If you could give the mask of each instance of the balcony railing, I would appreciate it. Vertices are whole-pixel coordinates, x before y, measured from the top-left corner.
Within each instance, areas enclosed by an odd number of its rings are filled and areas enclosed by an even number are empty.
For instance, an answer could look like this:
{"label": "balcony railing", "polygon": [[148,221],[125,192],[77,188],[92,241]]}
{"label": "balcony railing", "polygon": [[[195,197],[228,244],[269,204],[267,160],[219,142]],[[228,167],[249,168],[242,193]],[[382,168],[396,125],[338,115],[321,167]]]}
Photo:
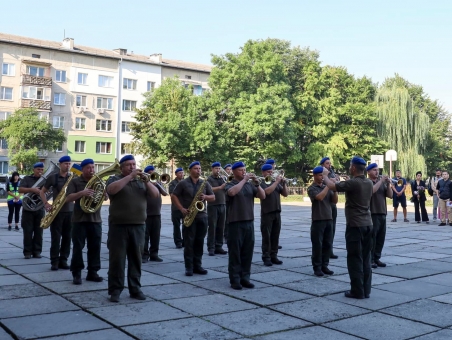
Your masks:
{"label": "balcony railing", "polygon": [[21,107],[24,108],[34,108],[42,110],[46,110],[50,111],[52,110],[50,101],[39,100],[31,99],[22,99],[21,102]]}
{"label": "balcony railing", "polygon": [[33,76],[31,75],[25,74],[23,75],[22,76],[22,84],[25,85],[29,85],[48,86],[52,86],[52,78],[50,77]]}

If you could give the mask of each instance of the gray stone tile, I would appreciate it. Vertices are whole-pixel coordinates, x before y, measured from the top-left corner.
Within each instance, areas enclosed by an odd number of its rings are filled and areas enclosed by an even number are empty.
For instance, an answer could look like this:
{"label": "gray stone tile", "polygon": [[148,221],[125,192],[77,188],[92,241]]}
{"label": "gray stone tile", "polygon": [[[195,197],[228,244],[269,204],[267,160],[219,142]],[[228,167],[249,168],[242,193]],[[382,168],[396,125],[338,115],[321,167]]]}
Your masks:
{"label": "gray stone tile", "polygon": [[[389,276],[377,274],[374,271],[372,274],[372,286],[389,283],[401,281],[405,280],[403,279]],[[335,275],[329,276],[329,279],[332,279],[344,282],[350,283],[350,279],[348,274],[343,274],[345,275]]]}
{"label": "gray stone tile", "polygon": [[450,294],[439,295],[439,296],[432,297],[429,299],[433,300],[449,304],[452,304],[452,293],[448,293]]}
{"label": "gray stone tile", "polygon": [[259,308],[251,313],[248,311],[243,311],[214,315],[202,318],[243,335],[246,336],[252,336],[274,332],[293,329],[312,325],[308,322],[273,311],[263,308]]}
{"label": "gray stone tile", "polygon": [[5,268],[0,266],[0,276],[3,275],[11,275],[15,274],[15,273]]}
{"label": "gray stone tile", "polygon": [[[178,283],[179,281],[174,280],[167,277],[151,273],[143,273],[143,274],[140,281],[142,286],[160,285],[165,284],[169,284]],[[127,278],[126,281],[127,283]]]}
{"label": "gray stone tile", "polygon": [[444,294],[452,292],[452,287],[438,285],[417,280],[409,280],[381,285],[378,286],[379,289],[390,291],[401,294],[417,298],[426,298],[430,297]]}
{"label": "gray stone tile", "polygon": [[347,318],[353,316],[369,313],[368,310],[334,301],[323,298],[314,298],[300,301],[285,303],[273,306],[271,308],[286,314],[306,320],[316,324]]}
{"label": "gray stone tile", "polygon": [[273,285],[279,285],[284,283],[288,283],[312,278],[307,275],[289,271],[283,270],[278,271],[274,271],[255,274],[250,275],[253,281],[258,281],[266,283]]}
{"label": "gray stone tile", "polygon": [[452,263],[438,260],[427,260],[414,264],[419,267],[431,269],[437,271],[437,273],[451,272],[452,270]]}
{"label": "gray stone tile", "polygon": [[7,266],[7,267],[12,266],[19,265],[24,266],[22,265],[43,264],[50,263],[48,258],[46,258],[42,253],[42,258],[37,258],[25,259],[23,254],[19,254],[15,253],[13,254],[9,254],[14,258],[4,259],[0,259],[0,265]]}
{"label": "gray stone tile", "polygon": [[133,338],[117,329],[108,329],[104,330],[80,333],[60,336],[48,338],[45,339],[54,340],[77,340],[84,339],[89,340],[87,339],[104,340],[132,340]]}
{"label": "gray stone tile", "polygon": [[231,290],[225,293],[231,296],[263,306],[306,299],[313,297],[310,295],[279,287],[272,286],[272,287],[250,289],[236,290]]}
{"label": "gray stone tile", "polygon": [[[110,302],[108,292],[107,290],[102,290],[100,291],[93,291],[77,293],[65,294],[64,293],[63,297],[73,302],[73,303],[86,309],[108,306],[117,306],[117,303]],[[121,296],[119,304],[125,304],[142,303],[142,301],[130,298],[128,292],[123,292]],[[148,299],[148,301],[153,301],[152,299]]]}
{"label": "gray stone tile", "polygon": [[213,292],[202,288],[185,283],[179,283],[177,284],[173,284],[154,286],[150,286],[142,287],[142,292],[146,295],[154,299],[159,300],[164,300],[189,297],[200,296],[206,295],[213,294]]}
{"label": "gray stone tile", "polygon": [[254,338],[260,340],[272,340],[291,339],[314,340],[324,339],[345,340],[356,340],[361,339],[354,336],[342,333],[334,330],[319,326],[312,326],[314,327],[309,327],[286,331],[267,335]]}
{"label": "gray stone tile", "polygon": [[[445,271],[432,268],[427,268],[420,265],[423,262],[419,262],[410,264],[393,266],[387,267],[384,270],[385,275],[397,277],[407,279],[411,279],[418,278],[426,276],[438,274]],[[444,261],[440,263],[445,263]]]}
{"label": "gray stone tile", "polygon": [[[209,280],[193,282],[193,285],[207,289],[215,292],[226,293],[233,291],[232,287],[231,289],[229,278],[225,278],[221,279]],[[262,282],[250,280],[255,284],[255,289],[260,288],[268,287],[271,286],[267,284]]]}
{"label": "gray stone tile", "polygon": [[383,256],[381,260],[386,263],[389,264],[401,265],[406,264],[420,262],[424,261],[422,260],[424,259],[417,258],[400,256],[396,255],[391,255],[387,256]]}
{"label": "gray stone tile", "polygon": [[172,279],[190,283],[190,282],[194,282],[198,281],[215,279],[228,277],[228,275],[227,274],[212,270],[208,270],[208,273],[205,275],[194,274],[193,276],[186,276],[185,273],[185,269],[181,270],[183,271],[162,274],[165,276]]}
{"label": "gray stone tile", "polygon": [[[11,266],[7,267],[17,273],[22,274],[34,273],[49,272],[51,271],[51,267],[50,263],[42,263],[38,264],[22,265]],[[60,275],[62,272],[71,273],[67,270],[59,270]]]}
{"label": "gray stone tile", "polygon": [[155,302],[145,302],[132,304],[109,306],[90,309],[90,311],[101,318],[119,326],[133,325],[137,324],[168,320],[184,318],[191,315],[159,302],[153,301]]}
{"label": "gray stone tile", "polygon": [[19,275],[15,275],[17,274],[13,275],[5,275],[1,277],[0,282],[0,287],[3,286],[16,285],[31,284],[32,282]]}
{"label": "gray stone tile", "polygon": [[421,278],[417,279],[419,281],[431,283],[441,285],[447,286],[451,286],[452,288],[452,273],[442,273],[444,274],[440,274]]}
{"label": "gray stone tile", "polygon": [[148,263],[142,265],[142,271],[144,272],[148,272],[156,274],[163,274],[177,272],[184,272],[185,268],[184,264],[182,263],[172,262],[174,263],[162,263],[158,265],[148,265]]}
{"label": "gray stone tile", "polygon": [[43,286],[58,294],[62,294],[80,292],[89,291],[104,290],[108,290],[108,283],[105,279],[103,282],[97,282],[87,281],[82,279],[83,281],[81,285],[75,285],[70,281],[66,281],[52,282],[42,283],[42,287]]}
{"label": "gray stone tile", "polygon": [[441,258],[437,260],[439,261],[448,262],[452,262],[452,257],[445,257],[447,258]]}
{"label": "gray stone tile", "polygon": [[58,295],[53,295],[51,296],[45,296],[33,297],[10,300],[0,300],[0,319],[40,314],[52,313],[75,310],[81,309]]}
{"label": "gray stone tile", "polygon": [[72,275],[70,271],[64,271],[60,270],[58,271],[54,271],[48,270],[48,271],[32,273],[24,274],[22,275],[34,282],[41,283],[53,282],[58,281],[72,281]]}
{"label": "gray stone tile", "polygon": [[326,324],[325,326],[350,334],[358,336],[366,339],[375,340],[395,340],[408,339],[413,337],[423,335],[438,330],[438,328],[420,323],[411,321],[396,317],[375,312],[370,314],[362,315]]}
{"label": "gray stone tile", "polygon": [[204,296],[183,298],[180,299],[166,300],[166,303],[179,309],[196,316],[200,316],[244,310],[257,308],[257,306],[234,298],[219,294],[213,294]]}
{"label": "gray stone tile", "polygon": [[21,298],[41,296],[47,295],[51,295],[53,293],[41,287],[36,284],[31,283],[28,284],[0,286],[0,300],[14,299]]}
{"label": "gray stone tile", "polygon": [[296,282],[288,283],[280,286],[283,287],[294,290],[313,295],[317,296],[321,296],[333,294],[345,291],[350,289],[350,284],[348,283],[327,279],[329,278],[315,278],[313,279],[305,280]]}
{"label": "gray stone tile", "polygon": [[76,333],[111,328],[111,326],[95,317],[85,312],[79,311],[73,311],[69,312],[65,312],[30,316],[18,318],[3,319],[2,322],[5,326],[17,335],[20,339],[28,339]]}
{"label": "gray stone tile", "polygon": [[125,330],[140,339],[159,340],[174,340],[197,339],[215,340],[226,339],[236,339],[240,336],[238,334],[227,330],[210,322],[197,318],[187,318],[187,319],[168,321],[125,327]]}
{"label": "gray stone tile", "polygon": [[417,337],[412,340],[448,340],[452,339],[452,330],[448,330],[444,329],[437,332],[432,333],[418,337]]}
{"label": "gray stone tile", "polygon": [[436,253],[434,252],[429,252],[417,251],[419,252],[415,252],[404,254],[404,256],[409,257],[417,258],[422,259],[437,259],[449,257],[448,256],[447,254]]}

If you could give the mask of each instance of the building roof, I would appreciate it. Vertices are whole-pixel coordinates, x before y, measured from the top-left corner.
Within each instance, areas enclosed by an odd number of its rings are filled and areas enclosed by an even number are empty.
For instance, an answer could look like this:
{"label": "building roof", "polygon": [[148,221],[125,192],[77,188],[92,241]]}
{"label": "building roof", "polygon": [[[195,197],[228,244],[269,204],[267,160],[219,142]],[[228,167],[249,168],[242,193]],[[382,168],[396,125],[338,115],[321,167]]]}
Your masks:
{"label": "building roof", "polygon": [[73,49],[64,47],[62,42],[51,41],[3,33],[0,32],[0,42],[23,45],[61,51],[67,51],[71,53],[77,53],[95,56],[132,61],[150,64],[159,65],[165,67],[190,70],[209,73],[211,72],[212,67],[211,65],[207,65],[176,60],[166,59],[162,58],[160,62],[156,61],[155,58],[152,59],[148,56],[130,53],[125,54],[121,54],[112,50],[107,50],[79,45],[74,45]]}

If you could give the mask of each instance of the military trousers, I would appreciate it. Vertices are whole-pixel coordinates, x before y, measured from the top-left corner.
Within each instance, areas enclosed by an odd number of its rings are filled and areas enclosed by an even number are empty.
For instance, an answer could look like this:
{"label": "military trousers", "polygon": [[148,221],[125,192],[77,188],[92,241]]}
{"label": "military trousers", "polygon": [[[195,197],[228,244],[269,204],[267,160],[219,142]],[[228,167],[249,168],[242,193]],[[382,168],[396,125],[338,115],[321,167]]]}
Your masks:
{"label": "military trousers", "polygon": [[182,226],[183,230],[184,246],[184,255],[185,269],[190,270],[197,269],[202,267],[202,261],[204,241],[207,231],[208,223],[207,214],[202,214],[196,217],[193,222],[189,227]]}
{"label": "military trousers", "polygon": [[336,204],[331,204],[332,216],[332,222],[331,239],[331,243],[330,254],[332,255],[334,254],[333,247],[334,240],[336,228],[337,214],[337,208]]}
{"label": "military trousers", "polygon": [[241,221],[237,222],[233,222],[229,223],[228,239],[227,240],[229,260],[228,267],[229,276],[231,284],[236,283],[240,283],[241,280],[249,281],[250,279],[251,266],[255,241],[254,230],[254,221]]}
{"label": "military trousers", "polygon": [[94,222],[74,222],[72,225],[72,243],[73,245],[70,269],[73,272],[79,272],[85,268],[83,257],[83,251],[86,242],[87,245],[87,266],[88,272],[97,272],[101,267],[101,261],[100,257],[102,234],[102,224]]}
{"label": "military trousers", "polygon": [[280,212],[276,211],[277,212],[266,213],[261,215],[261,225],[260,225],[262,237],[262,261],[269,260],[272,258],[276,258],[278,253],[279,238],[281,229],[281,216]]}
{"label": "military trousers", "polygon": [[225,224],[226,214],[226,209],[224,204],[217,205],[208,205],[207,209],[208,219],[207,247],[208,250],[213,250],[222,249],[223,245],[223,237]]}
{"label": "military trousers", "polygon": [[154,215],[152,216],[147,216],[146,223],[145,221],[146,226],[144,244],[143,252],[142,257],[146,259],[150,257],[156,256],[158,255],[160,239],[161,227],[161,215]]}
{"label": "military trousers", "polygon": [[384,246],[385,239],[386,233],[386,214],[372,214],[373,229],[372,236],[372,246],[371,261],[373,262],[377,261],[381,258],[382,250]]}
{"label": "military trousers", "polygon": [[172,210],[171,213],[171,217],[173,225],[173,237],[175,245],[182,244],[184,243],[182,237],[181,229],[181,225],[183,218],[184,218],[182,213],[178,210]]}
{"label": "military trousers", "polygon": [[51,237],[50,260],[52,264],[67,263],[68,258],[70,254],[71,244],[72,212],[59,212],[55,218],[50,226]]}
{"label": "military trousers", "polygon": [[44,209],[36,211],[31,211],[23,210],[22,215],[21,224],[23,231],[23,253],[25,256],[30,255],[37,255],[41,254],[42,250],[43,240],[43,230],[40,226],[41,221],[44,216]]}
{"label": "military trousers", "polygon": [[313,270],[321,270],[321,268],[328,267],[331,250],[332,232],[333,220],[315,220],[317,221],[312,221],[310,233],[312,245],[312,257],[311,255]]}

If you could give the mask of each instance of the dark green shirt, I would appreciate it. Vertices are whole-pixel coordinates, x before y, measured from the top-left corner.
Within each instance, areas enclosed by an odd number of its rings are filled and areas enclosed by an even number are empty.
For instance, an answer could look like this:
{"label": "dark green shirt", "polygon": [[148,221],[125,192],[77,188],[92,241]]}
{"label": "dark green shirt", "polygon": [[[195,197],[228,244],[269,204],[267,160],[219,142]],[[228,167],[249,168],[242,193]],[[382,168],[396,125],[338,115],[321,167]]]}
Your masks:
{"label": "dark green shirt", "polygon": [[[179,200],[184,209],[188,209],[195,197],[195,195],[198,191],[201,185],[205,181],[199,179],[196,184],[192,181],[191,177],[189,177],[179,182],[173,192],[173,193]],[[203,193],[206,195],[213,195],[212,189],[209,183],[207,182],[204,188]],[[201,217],[206,214],[205,206],[203,211],[198,211],[196,218]],[[206,207],[206,203],[204,202],[204,203]]]}
{"label": "dark green shirt", "polygon": [[[173,179],[169,184],[168,190],[170,195],[172,194],[177,185],[180,181],[176,179]],[[171,211],[178,211],[178,208],[173,204],[171,204]]]}
{"label": "dark green shirt", "polygon": [[[101,214],[101,209],[94,213],[85,213],[81,208],[80,204],[81,198],[76,200],[74,205],[74,209],[72,217],[72,222],[76,223],[83,222],[102,223]],[[86,188],[88,181],[84,179],[83,175],[80,176],[73,179],[68,186],[67,195],[68,195],[82,191]]]}
{"label": "dark green shirt", "polygon": [[[223,190],[218,190],[214,192],[215,197],[215,201],[213,202],[209,202],[209,205],[224,205],[225,203],[225,191]],[[224,180],[220,177],[217,178],[210,175],[207,180],[212,187],[218,187],[224,184]]]}
{"label": "dark green shirt", "polygon": [[[386,194],[387,188],[387,184],[383,183],[379,188],[372,196],[370,206],[371,214],[382,214],[386,215],[387,213]],[[373,183],[374,186],[378,181]]]}
{"label": "dark green shirt", "polygon": [[[274,212],[281,212],[281,204],[280,195],[283,189],[283,187],[279,184],[278,184],[275,189],[272,193],[268,195],[266,193],[266,197],[264,200],[260,199],[261,205],[261,214],[269,213]],[[272,182],[269,186],[262,181],[260,185],[263,190],[265,191],[265,189],[274,184]]]}
{"label": "dark green shirt", "polygon": [[[244,221],[254,221],[254,197],[256,197],[258,191],[257,187],[247,182],[238,193],[234,196],[228,196],[227,213],[227,221],[228,223]],[[234,179],[227,183],[225,187],[225,191],[227,196],[227,191],[240,182]]]}
{"label": "dark green shirt", "polygon": [[[54,173],[49,176],[46,181],[44,185],[44,187],[49,191],[51,187],[53,191],[53,199],[54,201],[64,186],[69,176],[64,177],[60,176],[60,175],[59,171],[58,173]],[[72,212],[74,208],[74,204],[73,202],[69,202],[64,204],[60,211],[61,212]],[[76,178],[74,174],[72,180]]]}
{"label": "dark green shirt", "polygon": [[312,203],[312,209],[311,207],[312,215],[312,221],[321,220],[333,220],[332,213],[332,209],[331,204],[333,197],[333,193],[330,189],[322,201],[315,199],[316,196],[322,192],[325,187],[325,184],[320,185],[314,182],[308,188],[308,195]]}
{"label": "dark green shirt", "polygon": [[[19,188],[32,188],[35,183],[41,178],[35,177],[32,175],[28,176],[25,176],[20,182]],[[35,196],[33,197],[40,200],[41,199],[37,197],[40,196],[32,193],[28,194]],[[23,205],[23,210],[28,211],[32,211],[28,209],[27,209],[26,205]]]}

